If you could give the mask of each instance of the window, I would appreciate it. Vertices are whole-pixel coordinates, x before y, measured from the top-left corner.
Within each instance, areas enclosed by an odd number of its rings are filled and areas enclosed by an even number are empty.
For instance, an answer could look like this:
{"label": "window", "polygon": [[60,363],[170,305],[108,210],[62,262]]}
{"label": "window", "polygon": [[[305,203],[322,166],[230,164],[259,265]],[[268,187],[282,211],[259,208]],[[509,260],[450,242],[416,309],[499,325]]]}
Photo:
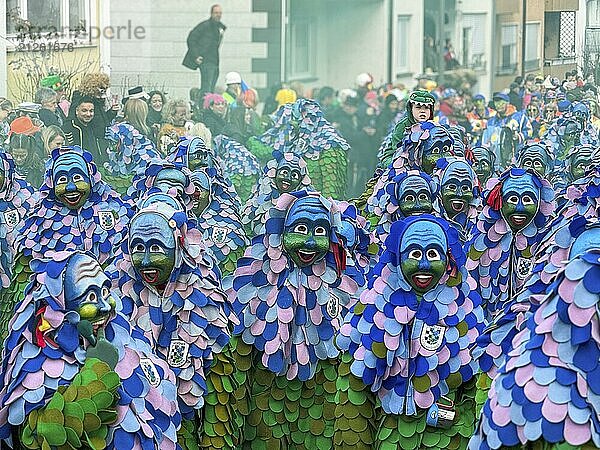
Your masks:
{"label": "window", "polygon": [[517,43],[518,25],[502,25],[501,32],[501,41],[498,72],[504,74],[516,72],[517,62]]}
{"label": "window", "polygon": [[541,27],[541,23],[526,23],[526,30],[525,65],[526,72],[539,68],[540,64],[539,45],[539,39]]}
{"label": "window", "polygon": [[486,14],[463,14],[463,59],[462,63],[464,67],[475,69],[485,69],[486,62],[485,58],[486,34]]}
{"label": "window", "polygon": [[400,74],[409,72],[409,33],[410,15],[399,15],[397,18],[397,27],[396,50],[396,73]]}
{"label": "window", "polygon": [[46,36],[50,33],[58,32],[63,37],[74,37],[75,32],[87,31],[89,24],[90,0],[7,0],[7,31],[9,35],[17,36],[21,39],[28,37],[33,38],[40,35]]}
{"label": "window", "polygon": [[575,54],[576,11],[560,11],[556,12],[545,12],[544,35],[544,59],[574,58]]}
{"label": "window", "polygon": [[559,56],[564,57],[575,57],[575,38],[576,26],[575,22],[576,16],[576,11],[560,11],[560,23],[559,46]]}
{"label": "window", "polygon": [[314,59],[315,52],[313,48],[314,40],[312,23],[306,18],[302,18],[291,24],[290,31],[291,35],[290,78],[309,78],[314,76]]}
{"label": "window", "polygon": [[588,0],[587,5],[587,27],[600,27],[600,0]]}

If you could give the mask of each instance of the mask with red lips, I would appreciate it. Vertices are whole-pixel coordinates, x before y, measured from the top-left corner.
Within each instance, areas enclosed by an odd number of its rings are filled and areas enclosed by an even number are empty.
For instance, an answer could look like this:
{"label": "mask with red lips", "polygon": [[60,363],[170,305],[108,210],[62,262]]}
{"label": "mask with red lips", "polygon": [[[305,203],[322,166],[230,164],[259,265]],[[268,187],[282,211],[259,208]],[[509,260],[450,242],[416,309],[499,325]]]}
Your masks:
{"label": "mask with red lips", "polygon": [[399,249],[400,266],[403,276],[418,295],[422,295],[437,286],[440,280],[447,270],[447,254],[448,242],[443,229],[438,224],[428,220],[419,220],[409,225],[405,231],[400,242]]}
{"label": "mask with red lips", "polygon": [[145,212],[133,218],[129,233],[129,249],[133,267],[144,283],[162,291],[168,282],[175,267],[176,251],[176,240],[168,221],[164,216],[156,212]]}
{"label": "mask with red lips", "polygon": [[521,176],[514,178],[508,178],[504,183],[502,187],[502,201],[501,214],[514,232],[520,231],[524,228],[533,220],[539,209],[540,190],[536,185],[532,176],[530,173],[526,173]]}

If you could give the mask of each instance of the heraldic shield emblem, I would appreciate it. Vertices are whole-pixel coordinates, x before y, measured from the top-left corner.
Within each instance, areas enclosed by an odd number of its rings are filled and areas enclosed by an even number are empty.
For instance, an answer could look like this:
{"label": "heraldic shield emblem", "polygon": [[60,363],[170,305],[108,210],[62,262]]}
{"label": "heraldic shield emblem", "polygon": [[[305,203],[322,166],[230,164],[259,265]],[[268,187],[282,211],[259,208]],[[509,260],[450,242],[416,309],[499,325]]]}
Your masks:
{"label": "heraldic shield emblem", "polygon": [[533,265],[533,261],[530,259],[521,257],[517,259],[516,275],[519,280],[524,280],[528,278],[531,272]]}
{"label": "heraldic shield emblem", "polygon": [[226,242],[227,234],[227,228],[221,227],[213,227],[211,234],[211,240],[216,244],[223,244]]}
{"label": "heraldic shield emblem", "polygon": [[12,209],[5,212],[4,213],[4,220],[8,229],[12,230],[17,226],[20,221],[20,216],[17,209]]}
{"label": "heraldic shield emblem", "polygon": [[421,346],[425,349],[429,351],[436,351],[441,346],[445,333],[446,329],[444,326],[436,325],[430,325],[424,324],[421,332],[420,339]]}
{"label": "heraldic shield emblem", "polygon": [[171,367],[182,367],[188,363],[189,344],[182,340],[173,340],[170,344],[167,359],[167,361]]}
{"label": "heraldic shield emblem", "polygon": [[140,358],[140,366],[143,372],[149,383],[153,388],[159,386],[161,380],[158,372],[153,362],[148,358]]}
{"label": "heraldic shield emblem", "polygon": [[100,211],[99,214],[99,223],[102,229],[103,229],[107,231],[113,230],[115,226],[115,217],[112,211]]}

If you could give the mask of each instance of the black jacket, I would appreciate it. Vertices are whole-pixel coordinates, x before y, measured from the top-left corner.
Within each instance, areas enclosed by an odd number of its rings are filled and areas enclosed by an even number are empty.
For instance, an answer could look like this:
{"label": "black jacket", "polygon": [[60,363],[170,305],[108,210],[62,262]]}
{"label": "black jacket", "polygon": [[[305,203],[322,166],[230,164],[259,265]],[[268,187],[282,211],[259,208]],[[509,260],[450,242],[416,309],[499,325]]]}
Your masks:
{"label": "black jacket", "polygon": [[94,161],[97,166],[102,167],[104,162],[107,161],[107,152],[108,142],[104,139],[97,138],[92,127],[92,124],[84,126],[77,118],[73,118],[64,123],[62,128],[65,134],[67,145],[78,145],[92,154]]}
{"label": "black jacket", "polygon": [[192,29],[187,38],[187,52],[183,60],[182,64],[186,67],[192,70],[196,70],[199,66],[196,62],[198,56],[203,56],[203,63],[219,65],[219,54],[218,50],[221,42],[223,33],[227,27],[220,22],[209,19],[200,23]]}

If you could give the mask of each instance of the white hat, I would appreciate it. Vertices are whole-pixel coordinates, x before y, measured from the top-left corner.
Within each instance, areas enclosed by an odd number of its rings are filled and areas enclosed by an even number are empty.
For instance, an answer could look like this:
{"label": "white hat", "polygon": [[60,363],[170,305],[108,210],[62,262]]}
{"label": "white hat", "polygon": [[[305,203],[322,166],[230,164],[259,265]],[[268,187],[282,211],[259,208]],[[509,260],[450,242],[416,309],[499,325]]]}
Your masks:
{"label": "white hat", "polygon": [[356,83],[358,87],[364,87],[368,85],[369,84],[373,83],[373,78],[370,74],[366,73],[360,73],[356,78]]}
{"label": "white hat", "polygon": [[235,84],[241,84],[242,80],[241,75],[237,72],[228,72],[225,76],[225,83],[226,85]]}

